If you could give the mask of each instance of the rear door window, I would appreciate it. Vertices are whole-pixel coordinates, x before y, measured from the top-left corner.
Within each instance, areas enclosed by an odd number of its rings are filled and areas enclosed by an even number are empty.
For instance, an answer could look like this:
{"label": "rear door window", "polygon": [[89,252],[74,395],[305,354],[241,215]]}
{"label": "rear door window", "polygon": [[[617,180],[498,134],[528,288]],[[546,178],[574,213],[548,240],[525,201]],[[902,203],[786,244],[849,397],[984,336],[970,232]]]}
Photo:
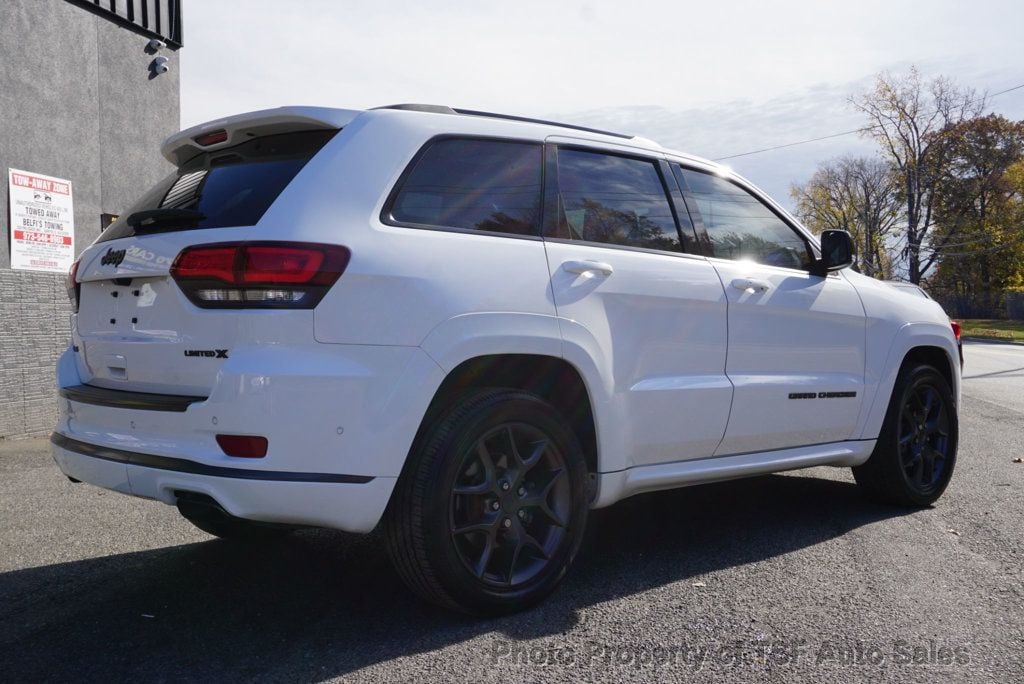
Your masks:
{"label": "rear door window", "polygon": [[402,179],[384,218],[386,222],[401,225],[448,228],[522,235],[539,235],[541,214],[542,168],[542,145],[534,143],[499,140],[459,138],[444,138],[432,142],[420,153]]}
{"label": "rear door window", "polygon": [[573,148],[559,148],[558,153],[558,184],[559,200],[557,232],[553,237],[623,246],[678,252],[682,249],[674,215],[656,162],[647,160]]}
{"label": "rear door window", "polygon": [[[146,232],[171,232],[179,230],[250,226],[255,225],[284,189],[305,165],[337,131],[298,132],[260,137],[230,148],[203,153],[184,164],[149,191],[106,230],[101,234],[98,243]],[[132,217],[143,212],[157,218],[146,225],[132,225]]]}

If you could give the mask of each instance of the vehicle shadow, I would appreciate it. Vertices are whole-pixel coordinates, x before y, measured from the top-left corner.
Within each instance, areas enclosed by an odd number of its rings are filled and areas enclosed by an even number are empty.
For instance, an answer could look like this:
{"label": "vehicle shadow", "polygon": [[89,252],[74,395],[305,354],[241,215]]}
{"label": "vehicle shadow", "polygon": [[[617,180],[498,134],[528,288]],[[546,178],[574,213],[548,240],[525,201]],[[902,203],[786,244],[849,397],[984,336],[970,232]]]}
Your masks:
{"label": "vehicle shadow", "polygon": [[53,679],[189,679],[226,681],[260,679],[322,680],[395,658],[428,651],[497,631],[510,640],[532,639],[565,631],[576,623],[580,608],[734,566],[756,562],[833,539],[853,529],[906,512],[866,502],[851,483],[800,476],[769,476],[635,497],[596,514],[584,551],[564,584],[546,602],[529,611],[501,619],[477,620],[437,610],[412,597],[391,569],[379,539],[318,530],[297,533],[285,541],[261,547],[240,547],[218,540],[0,573],[0,670],[8,682]]}

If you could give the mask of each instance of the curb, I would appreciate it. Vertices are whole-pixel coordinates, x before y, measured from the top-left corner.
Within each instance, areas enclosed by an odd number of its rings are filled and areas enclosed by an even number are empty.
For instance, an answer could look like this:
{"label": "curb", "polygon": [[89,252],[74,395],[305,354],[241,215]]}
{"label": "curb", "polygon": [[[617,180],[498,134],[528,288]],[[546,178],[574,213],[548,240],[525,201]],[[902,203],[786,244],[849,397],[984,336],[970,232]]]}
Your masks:
{"label": "curb", "polygon": [[995,338],[975,337],[962,336],[962,341],[967,342],[976,342],[994,344],[998,344],[1016,346],[1024,346],[1024,342],[1019,342]]}

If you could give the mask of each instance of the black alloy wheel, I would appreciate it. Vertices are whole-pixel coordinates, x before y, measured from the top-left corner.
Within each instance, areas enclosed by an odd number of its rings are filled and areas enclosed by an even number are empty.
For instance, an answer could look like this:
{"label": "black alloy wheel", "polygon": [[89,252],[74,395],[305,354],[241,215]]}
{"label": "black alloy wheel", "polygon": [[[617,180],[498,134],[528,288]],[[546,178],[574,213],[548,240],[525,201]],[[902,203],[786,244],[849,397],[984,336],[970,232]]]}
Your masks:
{"label": "black alloy wheel", "polygon": [[896,381],[881,431],[872,454],[867,462],[852,469],[857,483],[869,496],[883,502],[903,506],[919,507],[931,505],[941,496],[951,479],[955,464],[958,440],[958,420],[957,409],[950,385],[945,376],[932,366],[907,364],[901,369]]}
{"label": "black alloy wheel", "polygon": [[385,514],[384,529],[389,552],[397,572],[411,589],[435,604],[477,615],[500,615],[524,609],[548,595],[563,578],[580,548],[589,508],[586,460],[576,437],[557,410],[541,398],[520,390],[496,388],[469,390],[431,418],[413,448]]}
{"label": "black alloy wheel", "polygon": [[449,528],[457,553],[467,569],[486,584],[503,587],[518,587],[537,576],[565,540],[571,507],[571,488],[564,458],[550,437],[534,426],[522,423],[508,423],[497,426],[482,436],[465,455],[451,494]]}
{"label": "black alloy wheel", "polygon": [[929,382],[925,381],[916,385],[908,394],[900,413],[899,426],[899,438],[900,460],[909,485],[923,495],[929,495],[942,480],[947,466],[950,443],[949,415],[951,408],[945,403],[939,389]]}

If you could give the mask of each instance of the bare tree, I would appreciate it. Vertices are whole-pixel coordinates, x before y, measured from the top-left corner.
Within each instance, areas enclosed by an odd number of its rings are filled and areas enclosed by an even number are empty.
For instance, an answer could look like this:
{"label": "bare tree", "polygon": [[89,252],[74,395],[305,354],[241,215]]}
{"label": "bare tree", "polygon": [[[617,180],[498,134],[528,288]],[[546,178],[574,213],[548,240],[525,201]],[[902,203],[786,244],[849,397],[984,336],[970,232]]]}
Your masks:
{"label": "bare tree", "polygon": [[899,180],[892,172],[888,164],[878,159],[846,157],[823,163],[804,186],[793,186],[791,193],[796,202],[797,214],[805,224],[817,233],[827,229],[848,230],[858,246],[857,266],[864,274],[876,277],[886,277],[889,264],[886,239],[900,218],[901,201]]}
{"label": "bare tree", "polygon": [[[908,280],[916,284],[940,256],[941,243],[931,244],[937,199],[936,189],[947,172],[951,134],[958,124],[979,114],[983,110],[985,98],[977,96],[974,90],[960,88],[943,76],[926,82],[915,67],[907,75],[897,76],[885,73],[878,75],[873,90],[851,99],[851,103],[868,117],[870,124],[864,132],[878,142],[886,159],[899,178],[903,203],[903,257],[906,261]],[[949,241],[955,234],[945,231],[939,241]],[[922,254],[922,245],[932,247],[929,254]]]}

